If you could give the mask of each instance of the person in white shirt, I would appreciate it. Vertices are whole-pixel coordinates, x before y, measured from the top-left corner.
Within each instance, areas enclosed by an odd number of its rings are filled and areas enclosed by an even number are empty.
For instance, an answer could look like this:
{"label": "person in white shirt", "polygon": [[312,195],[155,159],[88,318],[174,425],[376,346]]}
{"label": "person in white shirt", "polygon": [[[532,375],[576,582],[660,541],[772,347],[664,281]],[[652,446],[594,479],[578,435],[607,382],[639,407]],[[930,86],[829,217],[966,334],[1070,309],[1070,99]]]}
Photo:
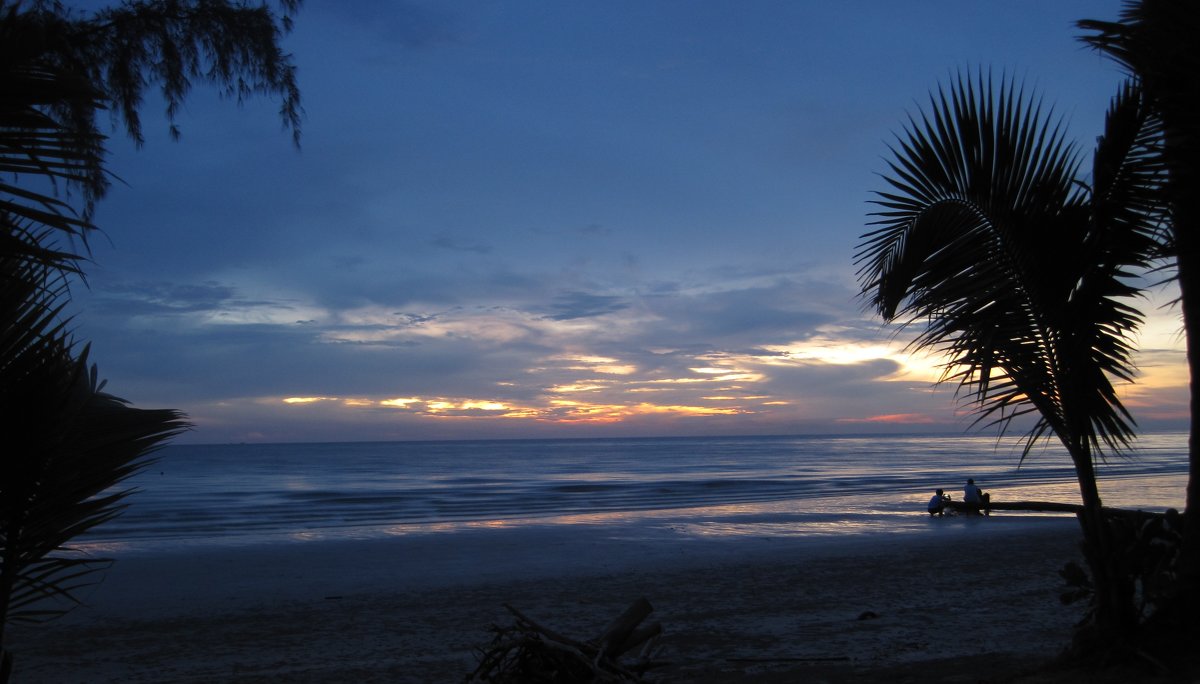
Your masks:
{"label": "person in white shirt", "polygon": [[979,487],[974,484],[973,478],[969,478],[964,489],[964,502],[971,504],[978,504],[982,503],[982,493]]}
{"label": "person in white shirt", "polygon": [[989,510],[990,496],[982,491],[979,487],[975,485],[973,478],[968,478],[967,483],[964,489],[964,503],[969,504],[975,507],[974,511],[979,512],[981,508],[985,515],[989,515]]}

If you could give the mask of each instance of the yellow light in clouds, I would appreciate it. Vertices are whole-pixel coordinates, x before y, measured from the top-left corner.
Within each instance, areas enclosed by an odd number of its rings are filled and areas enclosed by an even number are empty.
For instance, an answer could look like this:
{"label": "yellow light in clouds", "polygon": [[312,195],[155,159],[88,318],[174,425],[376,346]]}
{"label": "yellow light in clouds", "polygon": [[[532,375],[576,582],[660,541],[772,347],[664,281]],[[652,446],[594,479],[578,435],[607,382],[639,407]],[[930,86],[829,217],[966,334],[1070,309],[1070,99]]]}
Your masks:
{"label": "yellow light in clouds", "polygon": [[466,400],[460,406],[461,409],[466,410],[473,409],[489,411],[498,411],[507,410],[508,406],[504,403],[492,401],[472,400]]}
{"label": "yellow light in clouds", "polygon": [[630,364],[623,364],[617,359],[607,357],[583,355],[579,356],[569,356],[556,357],[556,359],[579,364],[567,367],[571,370],[589,371],[602,374],[615,375],[631,375],[637,371],[637,366]]}
{"label": "yellow light in clouds", "polygon": [[285,404],[306,404],[324,401],[333,401],[337,399],[336,397],[291,397],[282,399]]}
{"label": "yellow light in clouds", "polygon": [[381,406],[401,408],[407,408],[412,404],[421,402],[421,399],[414,397],[410,398],[396,398],[383,400],[379,402]]}
{"label": "yellow light in clouds", "polygon": [[773,345],[762,348],[779,356],[761,358],[762,364],[779,365],[800,362],[840,365],[854,365],[879,360],[890,360],[899,364],[900,370],[890,377],[894,379],[936,381],[942,377],[941,358],[922,353],[910,353],[899,344],[881,345],[839,341],[824,336],[810,340],[786,345]]}
{"label": "yellow light in clouds", "polygon": [[653,414],[672,413],[703,416],[710,415],[735,415],[744,413],[744,410],[736,408],[720,408],[679,405],[659,405],[645,403],[634,406],[634,412],[640,414]]}
{"label": "yellow light in clouds", "polygon": [[715,377],[712,381],[719,382],[736,381],[743,382],[757,382],[763,379],[763,375],[758,373],[744,372],[735,372],[729,374]]}
{"label": "yellow light in clouds", "polygon": [[769,351],[783,353],[788,359],[802,361],[814,361],[838,365],[850,365],[883,358],[892,358],[905,353],[887,346],[870,344],[841,343],[818,338],[811,341],[783,346],[769,346],[764,348]]}
{"label": "yellow light in clouds", "polygon": [[577,404],[570,407],[566,414],[566,418],[573,421],[584,420],[599,422],[612,422],[617,421],[630,414],[626,407],[618,405],[597,405]]}
{"label": "yellow light in clouds", "polygon": [[758,382],[764,379],[763,375],[759,373],[742,371],[732,371],[728,369],[708,369],[705,373],[710,373],[714,370],[720,370],[724,375],[711,374],[706,377],[694,378],[667,378],[641,381],[645,384],[688,384],[734,382]]}
{"label": "yellow light in clouds", "polygon": [[589,404],[581,402],[564,400],[555,400],[550,403],[560,409],[551,420],[567,422],[611,423],[635,416],[671,414],[691,416],[734,415],[745,413],[741,408],[720,408],[680,405],[658,405],[645,402],[634,405]]}
{"label": "yellow light in clouds", "polygon": [[615,375],[632,375],[637,371],[637,367],[633,365],[623,364],[606,364],[595,366],[591,369],[597,373]]}
{"label": "yellow light in clouds", "polygon": [[458,402],[446,401],[442,400],[425,402],[425,406],[426,410],[432,413],[451,411],[464,411],[471,410],[494,411],[504,411],[509,410],[509,406],[501,402],[486,400],[477,400],[469,399]]}

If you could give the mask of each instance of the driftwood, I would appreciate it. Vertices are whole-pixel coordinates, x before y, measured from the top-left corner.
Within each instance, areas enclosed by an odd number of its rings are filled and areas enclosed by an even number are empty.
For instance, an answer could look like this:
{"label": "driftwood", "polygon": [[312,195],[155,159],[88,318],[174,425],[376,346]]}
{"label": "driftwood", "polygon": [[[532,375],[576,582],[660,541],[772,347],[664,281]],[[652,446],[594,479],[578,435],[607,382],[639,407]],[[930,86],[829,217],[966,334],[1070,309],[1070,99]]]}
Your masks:
{"label": "driftwood", "polygon": [[1053,502],[1029,501],[1004,502],[988,501],[977,503],[972,503],[956,500],[949,500],[944,503],[946,509],[962,513],[985,513],[995,510],[1009,510],[1035,512],[1058,512],[1077,513],[1082,509],[1082,505]]}
{"label": "driftwood", "polygon": [[793,657],[782,656],[780,657],[750,657],[726,658],[727,662],[750,663],[800,662],[846,662],[852,659],[848,656],[827,656]]}
{"label": "driftwood", "polygon": [[[955,500],[950,500],[945,502],[946,509],[964,513],[986,513],[1000,510],[1034,512],[1058,512],[1080,514],[1084,508],[1081,504],[1073,504],[1057,502],[1033,501],[1000,501],[990,500],[983,503],[971,503]],[[1136,520],[1147,520],[1158,517],[1164,517],[1164,513],[1127,509],[1104,507],[1103,512],[1106,517]]]}
{"label": "driftwood", "polygon": [[[536,622],[508,604],[504,606],[515,618],[515,623],[508,627],[492,626],[494,636],[490,644],[479,651],[479,665],[465,680],[506,684],[531,683],[619,682],[642,682],[645,672],[659,664],[651,660],[663,627],[658,623],[641,624],[654,609],[644,597],[633,603],[595,638],[583,642],[560,634]],[[618,658],[640,647],[635,661],[627,666],[618,662]]]}

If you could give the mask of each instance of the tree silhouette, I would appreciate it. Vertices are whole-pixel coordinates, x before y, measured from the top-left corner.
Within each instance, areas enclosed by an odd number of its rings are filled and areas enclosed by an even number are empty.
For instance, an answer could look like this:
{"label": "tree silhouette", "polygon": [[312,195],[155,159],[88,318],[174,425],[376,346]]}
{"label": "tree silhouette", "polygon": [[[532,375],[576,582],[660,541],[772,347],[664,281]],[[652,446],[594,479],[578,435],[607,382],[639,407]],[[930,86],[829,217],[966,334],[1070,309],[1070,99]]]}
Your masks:
{"label": "tree silhouette", "polygon": [[1157,156],[1166,173],[1156,187],[1155,203],[1164,211],[1161,243],[1167,256],[1173,258],[1180,291],[1179,302],[1186,334],[1191,398],[1189,470],[1181,561],[1182,585],[1186,590],[1186,599],[1177,603],[1183,615],[1195,615],[1200,609],[1200,437],[1197,432],[1200,422],[1200,343],[1194,331],[1200,330],[1200,145],[1200,119],[1196,104],[1200,99],[1200,3],[1190,0],[1140,0],[1126,3],[1117,22],[1083,20],[1077,25],[1090,32],[1083,40],[1116,60],[1131,75],[1127,88],[1139,90],[1160,126],[1148,152]]}
{"label": "tree silhouette", "polygon": [[120,513],[129,491],[119,484],[145,465],[154,449],[187,425],[174,410],[140,410],[105,392],[85,347],[75,343],[65,314],[71,279],[81,277],[93,207],[109,187],[104,135],[99,120],[105,113],[140,145],[142,140],[141,107],[146,88],[157,88],[167,105],[165,114],[172,134],[178,136],[174,118],[194,83],[210,84],[234,100],[260,94],[279,98],[281,117],[298,142],[301,111],[292,61],[279,47],[299,0],[281,0],[279,15],[267,5],[225,0],[141,0],[83,15],[50,0],[0,1],[0,431],[4,441],[0,475],[0,683],[9,680],[12,658],[4,649],[4,627],[12,620],[35,620],[60,613],[74,601],[72,594],[102,562],[72,553],[68,545],[71,539]]}
{"label": "tree silhouette", "polygon": [[1133,373],[1130,336],[1142,319],[1127,301],[1139,292],[1127,279],[1149,266],[1156,252],[1157,207],[1146,202],[1146,181],[1160,173],[1154,156],[1143,154],[1148,114],[1136,90],[1127,88],[1114,100],[1095,153],[1090,188],[1079,181],[1080,156],[1051,115],[1010,81],[963,77],[930,98],[929,110],[910,120],[893,150],[874,230],[864,235],[855,258],[864,297],[884,319],[920,328],[912,345],[942,353],[948,359],[941,381],[953,382],[978,411],[977,421],[1004,429],[1021,416],[1032,418],[1023,458],[1037,441],[1055,436],[1066,448],[1075,468],[1084,510],[1080,523],[1097,593],[1093,628],[1109,642],[1130,633],[1136,621],[1130,580],[1117,569],[1095,476],[1095,460],[1124,452],[1133,437],[1133,421],[1114,391],[1113,380],[1129,380]]}

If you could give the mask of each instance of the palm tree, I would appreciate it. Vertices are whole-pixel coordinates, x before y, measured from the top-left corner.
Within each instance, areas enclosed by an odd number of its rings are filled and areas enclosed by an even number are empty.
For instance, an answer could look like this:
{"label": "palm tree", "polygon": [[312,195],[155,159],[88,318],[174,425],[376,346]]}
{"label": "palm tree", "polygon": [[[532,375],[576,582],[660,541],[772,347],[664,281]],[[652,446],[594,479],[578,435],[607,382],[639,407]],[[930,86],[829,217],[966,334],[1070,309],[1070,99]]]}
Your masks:
{"label": "palm tree", "polygon": [[1096,588],[1094,622],[1096,633],[1113,641],[1130,632],[1135,624],[1131,583],[1115,567],[1095,475],[1096,460],[1127,451],[1135,424],[1115,393],[1113,380],[1129,380],[1134,372],[1129,335],[1142,319],[1126,301],[1139,292],[1127,279],[1148,266],[1153,255],[1155,215],[1140,199],[1145,179],[1158,173],[1152,159],[1141,153],[1147,114],[1137,91],[1126,88],[1114,101],[1095,154],[1090,188],[1079,181],[1080,155],[1064,138],[1062,126],[1011,81],[982,76],[962,78],[930,98],[930,110],[910,120],[892,153],[886,191],[878,193],[875,228],[864,236],[855,257],[863,296],[884,319],[920,327],[912,346],[942,353],[947,359],[941,382],[953,382],[979,413],[975,422],[1007,428],[1016,420],[1030,426],[1022,459],[1039,440],[1055,437],[1066,447],[1076,471],[1084,511],[1080,516],[1086,554]]}
{"label": "palm tree", "polygon": [[7,682],[12,657],[3,650],[5,627],[9,621],[34,621],[61,614],[75,602],[73,591],[86,583],[89,575],[107,564],[106,560],[77,554],[69,547],[70,540],[119,514],[129,490],[118,489],[121,482],[150,463],[148,457],[160,444],[186,427],[179,412],[168,410],[139,410],[102,391],[94,366],[89,366],[87,348],[77,354],[57,302],[65,295],[66,278],[52,267],[33,260],[10,256],[0,260],[0,412],[3,423],[5,461],[0,486],[0,682]]}
{"label": "palm tree", "polygon": [[1165,232],[1161,241],[1168,256],[1173,258],[1180,291],[1180,306],[1187,338],[1187,356],[1190,372],[1191,404],[1191,433],[1189,451],[1190,478],[1187,490],[1181,568],[1191,600],[1186,612],[1200,611],[1200,434],[1200,342],[1191,334],[1200,327],[1200,193],[1200,118],[1195,111],[1200,93],[1200,5],[1196,0],[1139,0],[1126,3],[1117,22],[1085,20],[1078,25],[1092,33],[1083,39],[1121,64],[1132,77],[1128,87],[1143,91],[1152,112],[1161,122],[1156,151],[1167,174],[1157,186],[1157,202],[1165,209]]}
{"label": "palm tree", "polygon": [[95,118],[104,110],[125,123],[126,133],[141,143],[140,105],[145,88],[159,85],[174,135],[174,116],[194,80],[204,81],[239,99],[255,94],[278,95],[283,119],[298,137],[299,98],[290,57],[280,50],[279,40],[300,0],[280,0],[281,19],[266,7],[233,0],[130,1],[84,18],[57,3],[0,1],[0,234],[0,429],[5,457],[0,462],[0,684],[7,681],[13,662],[3,647],[5,626],[13,620],[35,620],[61,613],[74,602],[72,593],[104,562],[71,553],[69,541],[118,514],[129,491],[120,484],[149,463],[152,452],[187,425],[176,410],[137,410],[104,391],[86,348],[76,345],[63,312],[69,301],[71,279],[81,277],[92,208],[108,187],[104,140]]}

